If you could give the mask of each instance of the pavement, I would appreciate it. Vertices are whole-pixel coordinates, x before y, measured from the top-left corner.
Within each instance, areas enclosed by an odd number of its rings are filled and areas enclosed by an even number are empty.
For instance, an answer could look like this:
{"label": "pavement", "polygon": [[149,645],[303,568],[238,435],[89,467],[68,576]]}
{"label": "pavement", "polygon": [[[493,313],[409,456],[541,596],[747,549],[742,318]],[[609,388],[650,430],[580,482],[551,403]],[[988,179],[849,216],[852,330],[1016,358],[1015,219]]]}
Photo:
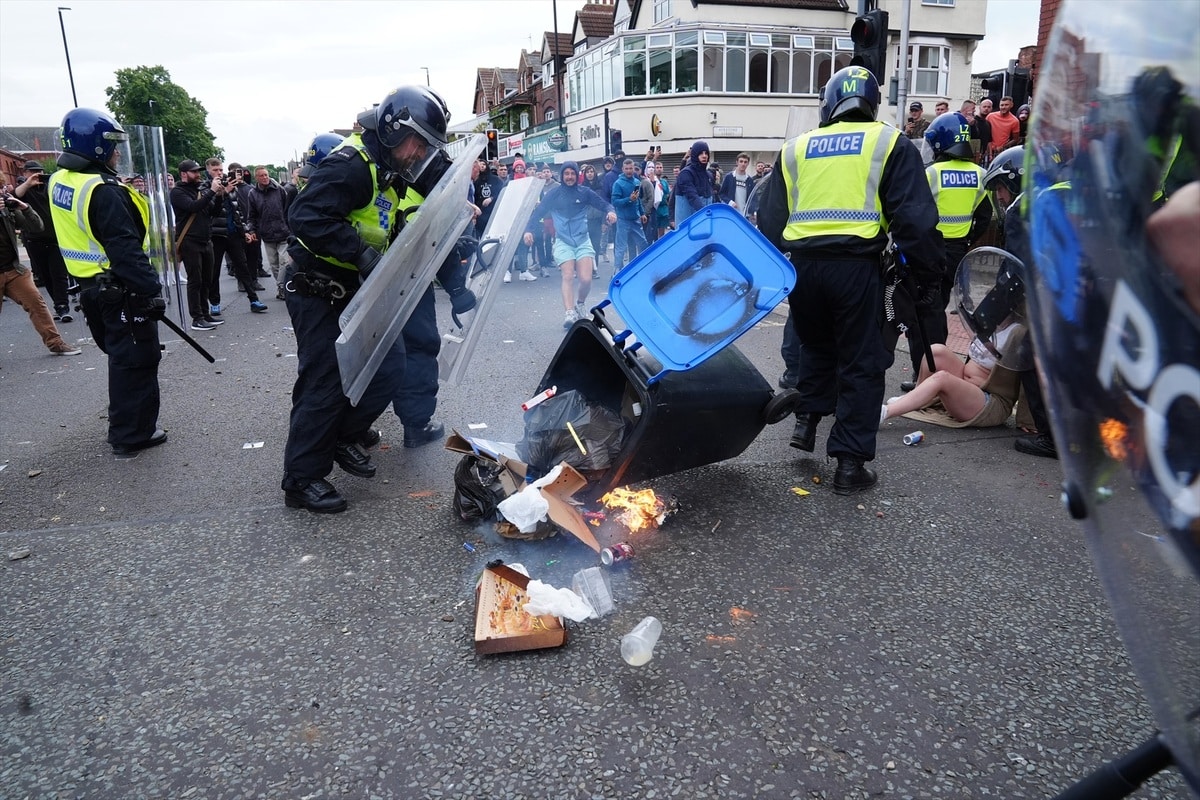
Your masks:
{"label": "pavement", "polygon": [[[210,366],[165,330],[161,418],[171,440],[131,461],[115,461],[105,443],[106,359],[86,340],[81,357],[51,357],[11,301],[0,312],[0,530],[0,794],[7,797],[524,798],[1044,798],[1145,739],[1154,729],[1077,528],[1059,506],[1059,463],[1014,453],[1015,429],[925,429],[921,446],[901,445],[916,423],[890,420],[880,432],[877,489],[848,499],[832,494],[822,426],[816,457],[789,448],[790,421],[766,428],[746,451],[718,464],[656,479],[648,485],[682,506],[660,531],[630,535],[610,521],[595,531],[602,544],[631,541],[637,555],[608,570],[617,611],[602,619],[569,625],[569,642],[559,649],[494,656],[473,653],[473,586],[488,561],[522,562],[535,577],[560,587],[599,559],[570,536],[523,543],[459,521],[450,508],[456,456],[439,448],[404,449],[398,419],[386,412],[375,480],[330,476],[351,502],[346,514],[322,516],[285,508],[279,482],[295,361],[294,337],[282,302],[255,316],[227,278],[225,326],[197,338],[220,359]],[[492,439],[515,441],[522,435],[519,404],[531,395],[563,336],[557,278],[504,285],[464,386],[442,388],[438,418]],[[736,343],[771,383],[778,377],[782,316],[771,315]],[[621,660],[618,639],[647,614],[664,624],[653,660],[637,669]],[[1180,798],[1183,781],[1168,772],[1133,796]],[[899,353],[887,391],[909,377],[908,357]],[[86,338],[79,320],[61,327],[69,342]]]}

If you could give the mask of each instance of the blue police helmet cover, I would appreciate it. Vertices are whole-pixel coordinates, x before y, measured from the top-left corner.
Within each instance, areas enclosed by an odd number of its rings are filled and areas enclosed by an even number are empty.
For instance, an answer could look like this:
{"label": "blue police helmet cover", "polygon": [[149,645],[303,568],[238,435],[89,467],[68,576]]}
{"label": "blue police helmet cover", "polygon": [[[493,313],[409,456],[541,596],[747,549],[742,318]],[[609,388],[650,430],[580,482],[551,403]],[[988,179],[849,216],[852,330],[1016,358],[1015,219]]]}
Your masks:
{"label": "blue police helmet cover", "polygon": [[935,118],[923,136],[935,155],[944,154],[963,159],[970,159],[974,155],[970,144],[969,121],[959,112],[947,112]]}
{"label": "blue police helmet cover", "polygon": [[1030,232],[1034,279],[1028,293],[1035,343],[1065,477],[1064,496],[1073,515],[1084,519],[1089,546],[1130,656],[1168,748],[1192,790],[1200,794],[1200,563],[1200,273],[1195,234],[1200,227],[1200,147],[1183,133],[1198,124],[1200,19],[1193,0],[1106,3],[1101,15],[1090,2],[1070,0],[1061,5],[1040,77],[1031,123],[1023,204]]}
{"label": "blue police helmet cover", "polygon": [[60,134],[63,150],[91,160],[102,162],[106,162],[119,143],[128,141],[128,135],[117,121],[106,112],[88,108],[76,108],[66,113],[63,119]]}
{"label": "blue police helmet cover", "polygon": [[848,66],[834,73],[826,84],[821,94],[820,109],[820,119],[822,125],[828,124],[842,117],[855,112],[867,119],[874,120],[881,97],[878,83],[870,71],[861,66]]}

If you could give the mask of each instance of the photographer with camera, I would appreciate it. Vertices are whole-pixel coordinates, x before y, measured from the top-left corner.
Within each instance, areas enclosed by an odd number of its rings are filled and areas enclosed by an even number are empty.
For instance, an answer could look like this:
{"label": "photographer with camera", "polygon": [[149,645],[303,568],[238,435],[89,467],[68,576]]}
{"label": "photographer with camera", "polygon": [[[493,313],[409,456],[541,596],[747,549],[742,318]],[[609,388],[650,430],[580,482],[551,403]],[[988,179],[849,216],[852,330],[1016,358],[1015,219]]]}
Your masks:
{"label": "photographer with camera", "polygon": [[239,290],[245,292],[253,313],[265,313],[267,308],[256,292],[264,288],[256,278],[250,255],[259,248],[254,229],[249,220],[248,204],[245,195],[249,190],[245,183],[248,172],[235,162],[230,164],[230,173],[221,179],[228,190],[220,205],[220,213],[211,215],[214,268],[214,285],[208,288],[209,311],[216,319],[221,313],[219,287],[220,267],[223,257],[228,264],[229,274],[237,279]]}
{"label": "photographer with camera", "polygon": [[[222,201],[228,190],[221,177],[215,177],[194,160],[186,159],[179,165],[179,181],[169,194],[175,221],[177,257],[183,262],[188,279],[188,303],[192,330],[211,331],[222,322],[212,316],[209,301],[209,286],[215,279],[214,249],[211,239],[211,215],[223,208]],[[218,158],[217,165],[219,175],[220,163]]]}
{"label": "photographer with camera", "polygon": [[79,107],[67,113],[60,128],[63,152],[50,182],[51,215],[67,270],[81,283],[80,300],[87,324],[98,346],[108,355],[109,419],[108,441],[118,458],[135,458],[141,450],[165,443],[168,435],[157,426],[160,400],[157,372],[161,354],[156,322],[166,316],[161,283],[145,249],[150,217],[148,200],[117,178],[116,170],[120,157],[119,143],[129,139],[122,127],[108,113]]}
{"label": "photographer with camera", "polygon": [[29,269],[20,262],[18,255],[18,229],[26,236],[41,234],[45,228],[44,222],[32,207],[8,191],[7,187],[0,195],[0,297],[9,297],[22,307],[29,315],[35,329],[51,352],[56,355],[78,355],[82,351],[68,344],[62,339],[40,292],[35,285]]}
{"label": "photographer with camera", "polygon": [[73,322],[69,302],[69,278],[50,219],[49,199],[47,190],[48,178],[39,162],[30,160],[24,164],[24,180],[17,185],[13,191],[14,196],[31,205],[43,222],[43,231],[37,232],[23,228],[21,233],[34,273],[49,292],[53,304],[54,320],[65,322]]}

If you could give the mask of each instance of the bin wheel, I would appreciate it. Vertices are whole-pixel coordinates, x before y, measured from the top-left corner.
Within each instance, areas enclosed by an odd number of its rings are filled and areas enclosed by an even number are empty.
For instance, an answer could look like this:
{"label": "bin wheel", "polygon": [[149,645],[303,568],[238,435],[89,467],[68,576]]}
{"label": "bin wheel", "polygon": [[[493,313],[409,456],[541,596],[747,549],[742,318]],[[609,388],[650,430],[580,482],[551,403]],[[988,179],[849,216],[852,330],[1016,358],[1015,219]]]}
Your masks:
{"label": "bin wheel", "polygon": [[792,388],[773,395],[762,411],[762,418],[766,424],[774,424],[782,421],[794,413],[800,401],[800,394]]}

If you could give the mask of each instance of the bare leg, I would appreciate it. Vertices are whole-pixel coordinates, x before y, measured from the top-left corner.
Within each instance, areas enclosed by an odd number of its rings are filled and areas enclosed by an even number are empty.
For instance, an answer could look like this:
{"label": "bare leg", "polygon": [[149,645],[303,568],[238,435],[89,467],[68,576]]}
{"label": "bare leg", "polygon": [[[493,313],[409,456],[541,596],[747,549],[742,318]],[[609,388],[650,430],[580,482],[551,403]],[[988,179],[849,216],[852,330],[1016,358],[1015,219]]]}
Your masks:
{"label": "bare leg", "polygon": [[983,391],[975,385],[948,372],[940,371],[920,383],[908,394],[892,399],[887,405],[887,418],[897,417],[914,410],[926,407],[936,399],[940,399],[949,414],[956,420],[963,421],[971,419],[983,409],[986,399]]}
{"label": "bare leg", "polygon": [[[958,355],[943,344],[933,344],[931,348],[935,363],[936,371],[944,371],[961,378],[963,376],[964,362]],[[930,375],[926,361],[922,359],[918,383],[927,379]]]}
{"label": "bare leg", "polygon": [[586,302],[591,288],[594,260],[590,257],[586,257],[578,260],[578,269],[577,269],[579,285],[578,297],[578,303],[586,306]]}
{"label": "bare leg", "polygon": [[[561,292],[564,305],[564,310],[569,311],[574,308],[575,300],[575,291],[574,287],[576,268],[576,262],[573,260],[563,261],[559,266],[562,274]],[[590,267],[588,273],[590,282]]]}

